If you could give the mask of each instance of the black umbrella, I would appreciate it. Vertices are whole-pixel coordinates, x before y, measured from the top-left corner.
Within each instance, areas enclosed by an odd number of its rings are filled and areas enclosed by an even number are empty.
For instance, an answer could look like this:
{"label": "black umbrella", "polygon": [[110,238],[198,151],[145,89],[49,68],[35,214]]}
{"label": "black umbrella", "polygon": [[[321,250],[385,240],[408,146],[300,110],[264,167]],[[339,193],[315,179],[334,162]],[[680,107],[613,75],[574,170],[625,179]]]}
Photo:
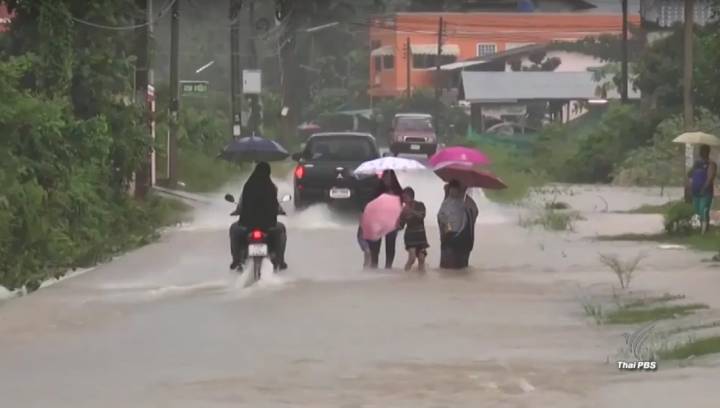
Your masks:
{"label": "black umbrella", "polygon": [[286,149],[276,142],[262,137],[253,135],[248,137],[239,138],[234,140],[223,149],[218,158],[233,162],[243,162],[278,161],[286,159],[289,155]]}

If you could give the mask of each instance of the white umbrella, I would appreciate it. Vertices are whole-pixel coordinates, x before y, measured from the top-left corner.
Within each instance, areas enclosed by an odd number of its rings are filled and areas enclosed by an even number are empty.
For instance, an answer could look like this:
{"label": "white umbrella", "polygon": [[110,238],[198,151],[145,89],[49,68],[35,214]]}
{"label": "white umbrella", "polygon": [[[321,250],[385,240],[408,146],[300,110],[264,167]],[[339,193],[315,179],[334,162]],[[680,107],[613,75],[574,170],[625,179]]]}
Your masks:
{"label": "white umbrella", "polygon": [[697,145],[720,146],[720,138],[710,134],[702,132],[688,132],[682,134],[674,139],[673,142],[678,143]]}
{"label": "white umbrella", "polygon": [[355,176],[370,175],[374,175],[382,172],[386,170],[403,171],[407,171],[426,170],[427,168],[421,163],[415,160],[395,157],[385,157],[376,159],[362,163],[354,172]]}

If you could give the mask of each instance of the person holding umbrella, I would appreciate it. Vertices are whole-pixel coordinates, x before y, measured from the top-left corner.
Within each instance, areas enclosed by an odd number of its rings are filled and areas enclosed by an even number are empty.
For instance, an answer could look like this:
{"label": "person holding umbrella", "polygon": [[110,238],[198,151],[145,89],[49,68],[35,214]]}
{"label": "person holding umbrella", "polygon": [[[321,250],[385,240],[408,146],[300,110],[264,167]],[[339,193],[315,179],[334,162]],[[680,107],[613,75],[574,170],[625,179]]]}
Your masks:
{"label": "person holding umbrella", "polygon": [[477,204],[467,192],[467,188],[463,187],[464,205],[466,213],[467,221],[466,225],[460,235],[459,259],[460,263],[460,267],[468,267],[470,254],[474,248],[475,230],[475,226],[479,212]]}
{"label": "person holding umbrella", "polygon": [[287,238],[285,225],[277,221],[277,216],[283,213],[277,198],[278,189],[270,178],[271,170],[268,161],[280,161],[286,159],[289,155],[286,149],[275,141],[267,139],[253,133],[250,137],[236,138],[223,148],[217,158],[236,163],[256,162],[255,169],[246,182],[236,209],[231,215],[239,215],[239,220],[232,224],[229,231],[232,257],[231,269],[237,269],[241,266],[246,254],[244,252],[247,247],[247,231],[256,228],[268,231],[272,235],[279,269],[283,270],[287,268],[284,257]]}
{"label": "person holding umbrella", "polygon": [[699,149],[699,160],[695,162],[688,174],[688,180],[691,191],[693,207],[700,220],[702,227],[702,233],[706,232],[709,225],[710,212],[714,195],[714,183],[717,173],[717,164],[710,159],[710,147],[707,145],[701,145]]}
{"label": "person holding umbrella", "polygon": [[[385,170],[382,174],[380,182],[375,195],[376,199],[386,193],[401,199],[403,194],[403,190],[393,170]],[[385,242],[386,256],[385,265],[386,269],[391,269],[395,257],[396,243],[398,228],[391,232],[385,235]],[[371,268],[377,268],[379,263],[379,254],[382,242],[382,238],[377,240],[369,240],[369,244],[371,256]]]}
{"label": "person holding umbrella", "polygon": [[449,269],[459,269],[463,267],[464,253],[467,248],[466,237],[461,235],[468,230],[467,229],[469,222],[466,209],[462,185],[456,180],[451,180],[445,187],[445,198],[437,215],[438,225],[440,229],[441,251],[440,268]]}
{"label": "person holding umbrella", "polygon": [[247,245],[246,240],[247,230],[258,229],[267,231],[271,234],[277,256],[278,267],[283,270],[288,268],[284,258],[287,236],[285,226],[276,220],[281,208],[277,198],[277,188],[270,178],[271,170],[270,165],[265,162],[259,162],[243,187],[241,198],[236,209],[231,215],[239,215],[239,220],[230,226],[230,235],[232,259],[230,269],[238,269],[244,260],[244,250]]}

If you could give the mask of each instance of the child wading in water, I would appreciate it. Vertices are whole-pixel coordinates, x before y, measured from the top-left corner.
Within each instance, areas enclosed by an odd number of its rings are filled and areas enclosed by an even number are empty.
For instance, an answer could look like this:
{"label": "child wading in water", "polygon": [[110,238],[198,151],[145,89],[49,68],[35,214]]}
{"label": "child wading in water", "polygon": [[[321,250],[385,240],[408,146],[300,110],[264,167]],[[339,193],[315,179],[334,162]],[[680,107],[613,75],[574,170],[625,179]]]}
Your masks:
{"label": "child wading in water", "polygon": [[405,270],[409,271],[414,264],[416,259],[418,260],[418,267],[420,271],[425,271],[425,262],[429,245],[427,240],[424,222],[426,211],[425,207],[423,203],[415,200],[415,194],[413,188],[404,188],[402,197],[404,205],[400,220],[401,224],[405,226],[405,245],[408,252],[408,260],[405,266]]}

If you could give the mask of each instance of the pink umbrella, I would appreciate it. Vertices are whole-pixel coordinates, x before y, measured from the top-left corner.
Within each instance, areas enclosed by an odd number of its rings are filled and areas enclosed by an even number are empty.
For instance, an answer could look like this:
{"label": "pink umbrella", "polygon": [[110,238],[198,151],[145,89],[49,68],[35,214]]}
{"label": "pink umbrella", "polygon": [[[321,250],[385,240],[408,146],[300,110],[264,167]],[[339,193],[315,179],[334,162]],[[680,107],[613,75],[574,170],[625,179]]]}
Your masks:
{"label": "pink umbrella", "polygon": [[456,146],[443,149],[439,151],[430,158],[429,162],[432,167],[436,167],[442,163],[446,162],[461,163],[468,163],[474,165],[486,165],[490,163],[490,161],[484,153],[476,149],[460,146]]}
{"label": "pink umbrella", "polygon": [[389,233],[397,229],[398,225],[398,221],[402,210],[402,205],[399,197],[388,194],[382,194],[379,197],[367,204],[361,218],[361,226],[364,239],[372,241],[378,240]]}

